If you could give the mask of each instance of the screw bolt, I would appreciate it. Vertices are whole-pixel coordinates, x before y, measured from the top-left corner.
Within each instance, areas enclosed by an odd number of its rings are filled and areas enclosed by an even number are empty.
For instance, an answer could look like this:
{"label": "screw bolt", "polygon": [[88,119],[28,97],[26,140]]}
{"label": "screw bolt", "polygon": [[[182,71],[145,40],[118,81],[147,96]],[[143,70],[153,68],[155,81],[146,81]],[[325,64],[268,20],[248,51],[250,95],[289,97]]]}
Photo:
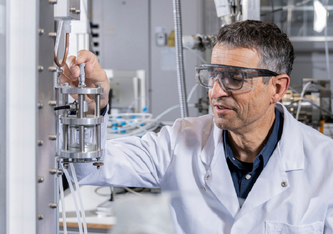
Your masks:
{"label": "screw bolt", "polygon": [[42,146],[43,145],[43,141],[42,140],[38,140],[38,143],[37,141],[38,146]]}
{"label": "screw bolt", "polygon": [[50,100],[48,103],[49,106],[56,106],[56,101],[54,100]]}
{"label": "screw bolt", "polygon": [[50,168],[52,169],[49,169],[49,173],[53,175],[57,173],[57,169],[53,168]]}
{"label": "screw bolt", "polygon": [[56,32],[51,32],[47,35],[50,37],[56,37],[57,33],[56,35]]}
{"label": "screw bolt", "polygon": [[53,208],[57,208],[57,204],[55,203],[49,203],[49,207],[55,209]]}
{"label": "screw bolt", "polygon": [[42,220],[44,217],[44,215],[42,214],[38,214],[38,220]]}
{"label": "screw bolt", "polygon": [[49,135],[49,140],[54,141],[58,138],[57,137],[56,135]]}
{"label": "screw bolt", "polygon": [[40,183],[44,182],[44,178],[40,176],[39,178],[38,176],[38,183]]}

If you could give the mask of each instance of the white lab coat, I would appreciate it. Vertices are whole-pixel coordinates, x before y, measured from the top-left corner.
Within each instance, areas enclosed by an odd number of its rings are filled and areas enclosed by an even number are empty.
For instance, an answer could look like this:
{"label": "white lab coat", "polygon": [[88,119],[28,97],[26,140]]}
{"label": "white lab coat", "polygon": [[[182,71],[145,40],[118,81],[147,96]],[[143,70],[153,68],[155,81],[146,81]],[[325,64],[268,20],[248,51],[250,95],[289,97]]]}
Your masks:
{"label": "white lab coat", "polygon": [[258,178],[241,208],[235,191],[233,182],[226,161],[223,144],[222,131],[214,125],[212,115],[177,120],[172,127],[164,127],[158,134],[150,133],[141,138],[133,137],[107,141],[104,161],[105,165],[99,170],[89,165],[80,165],[77,170],[81,184],[89,184],[114,186],[160,187],[163,192],[170,191],[176,196],[172,201],[172,213],[176,228],[176,234],[217,234],[224,233],[241,234],[250,233],[254,234],[269,233],[279,234],[300,233],[304,234],[333,233],[333,141],[315,130],[296,121],[282,105],[278,102],[277,107],[284,117],[282,137],[267,164]]}

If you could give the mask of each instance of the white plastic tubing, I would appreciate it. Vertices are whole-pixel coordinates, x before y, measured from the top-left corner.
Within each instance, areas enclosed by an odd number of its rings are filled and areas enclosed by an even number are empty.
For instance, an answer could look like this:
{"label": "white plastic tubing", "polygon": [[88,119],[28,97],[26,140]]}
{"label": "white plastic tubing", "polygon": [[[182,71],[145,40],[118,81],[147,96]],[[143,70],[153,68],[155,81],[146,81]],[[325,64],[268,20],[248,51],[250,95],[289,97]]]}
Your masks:
{"label": "white plastic tubing", "polygon": [[[74,181],[75,189],[74,189],[68,172],[67,169],[63,168],[63,170],[64,172],[69,185],[70,190],[73,198],[76,209],[76,213],[78,220],[79,233],[82,234],[84,230],[84,234],[87,234],[87,227],[85,217],[85,213],[84,211],[82,199],[77,178],[75,171],[75,169],[72,163],[70,163],[71,170]],[[82,232],[82,222],[83,224],[84,229]],[[77,198],[79,201],[79,206],[77,200]],[[81,212],[81,217],[80,215]],[[82,215],[82,220],[81,218]]]}

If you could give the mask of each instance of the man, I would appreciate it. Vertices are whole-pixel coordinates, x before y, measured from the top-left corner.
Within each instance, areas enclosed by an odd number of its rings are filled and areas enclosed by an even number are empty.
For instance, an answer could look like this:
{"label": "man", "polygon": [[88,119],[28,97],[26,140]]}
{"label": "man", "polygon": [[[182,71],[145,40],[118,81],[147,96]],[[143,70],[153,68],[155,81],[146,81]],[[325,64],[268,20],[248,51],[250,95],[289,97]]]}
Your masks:
{"label": "man", "polygon": [[[173,192],[172,213],[177,233],[235,233],[333,233],[333,144],[332,140],[313,129],[296,121],[278,101],[282,98],[288,89],[294,56],[293,48],[287,36],[272,23],[249,20],[221,27],[212,55],[212,63],[196,67],[196,78],[201,85],[209,89],[209,96],[213,115],[181,119],[177,120],[172,127],[165,127],[158,134],[149,133],[141,138],[131,137],[106,142],[105,164],[99,171],[89,165],[80,165],[77,170],[82,184],[92,184],[110,186],[160,187],[164,191]],[[81,51],[77,58],[69,58],[69,69],[65,71],[64,81],[79,75],[77,65],[83,62],[87,63],[86,77],[108,88],[107,79],[91,52]]]}

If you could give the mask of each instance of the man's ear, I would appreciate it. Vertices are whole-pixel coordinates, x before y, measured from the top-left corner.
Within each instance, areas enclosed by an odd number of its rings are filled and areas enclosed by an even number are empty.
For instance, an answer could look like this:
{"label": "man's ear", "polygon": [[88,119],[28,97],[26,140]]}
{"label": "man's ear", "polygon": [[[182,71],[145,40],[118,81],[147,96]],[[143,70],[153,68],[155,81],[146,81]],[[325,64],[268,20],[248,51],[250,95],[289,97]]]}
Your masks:
{"label": "man's ear", "polygon": [[271,83],[273,90],[273,94],[271,100],[271,104],[273,104],[279,101],[284,96],[288,89],[290,83],[290,79],[288,75],[286,74],[282,74],[278,76],[272,78],[272,83]]}

